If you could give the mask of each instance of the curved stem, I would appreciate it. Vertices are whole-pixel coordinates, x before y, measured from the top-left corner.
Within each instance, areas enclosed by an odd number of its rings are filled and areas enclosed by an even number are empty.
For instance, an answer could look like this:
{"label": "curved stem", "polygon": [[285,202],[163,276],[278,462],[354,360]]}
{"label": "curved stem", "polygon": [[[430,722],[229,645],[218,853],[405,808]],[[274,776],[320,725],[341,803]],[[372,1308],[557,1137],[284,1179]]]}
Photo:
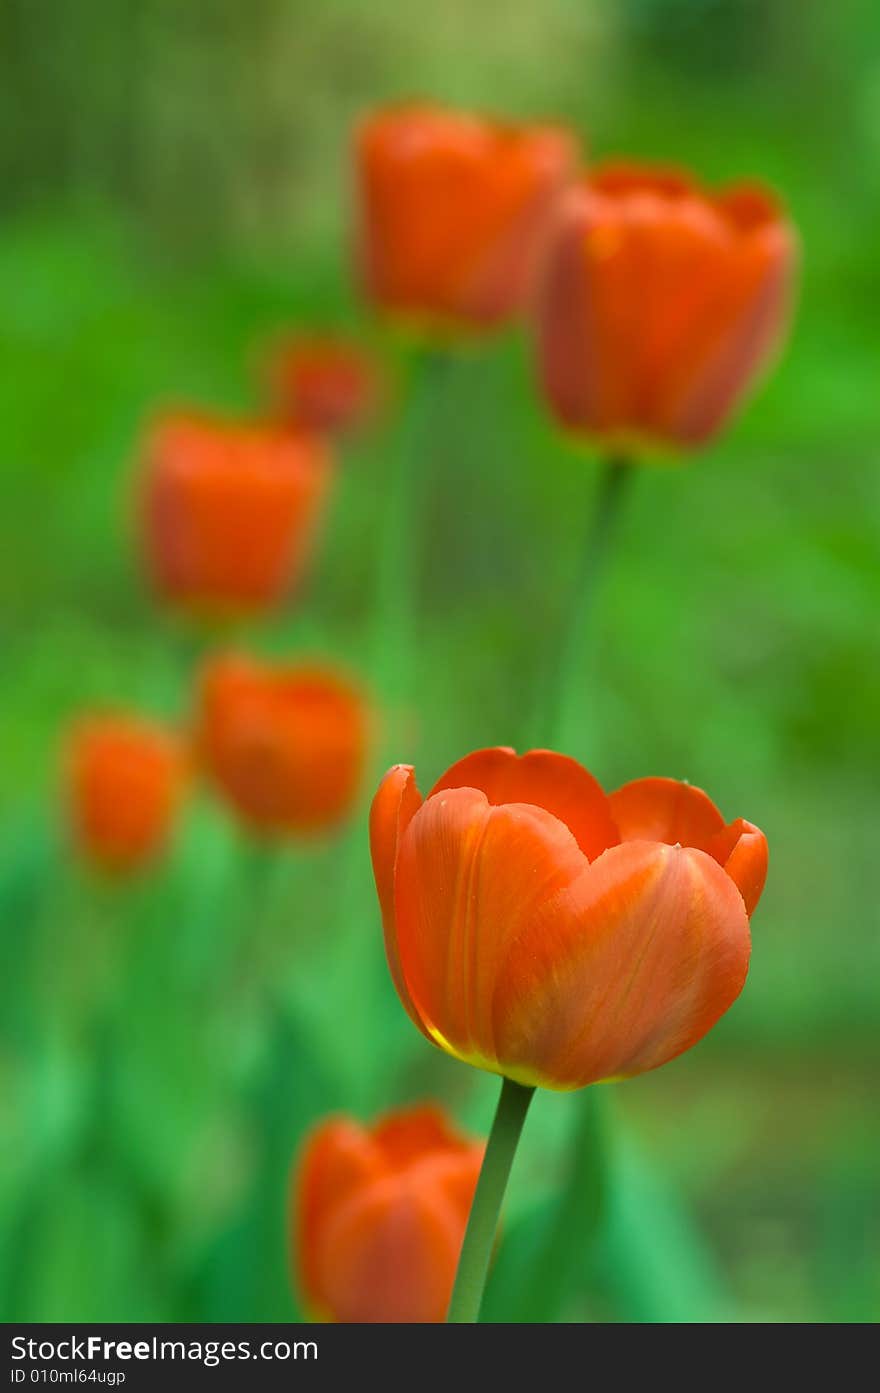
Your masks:
{"label": "curved stem", "polygon": [[502,1203],[516,1149],[534,1089],[504,1077],[498,1103],[468,1221],[447,1318],[447,1323],[472,1323],[478,1320]]}
{"label": "curved stem", "polygon": [[[522,1319],[552,1320],[565,1293],[573,1269],[595,1236],[605,1204],[608,1166],[606,1127],[598,1089],[585,1089],[571,1146],[569,1175],[545,1237],[534,1258],[524,1286]],[[550,668],[536,741],[558,750],[567,748],[573,692],[577,691],[582,653],[601,581],[611,553],[629,481],[634,471],[631,461],[612,454],[605,460],[596,500],[591,505],[569,607],[560,630],[555,656]]]}
{"label": "curved stem", "polygon": [[570,606],[562,626],[555,658],[551,665],[542,723],[542,737],[553,749],[566,744],[570,692],[576,685],[580,656],[599,587],[615,537],[628,482],[634,472],[632,464],[623,457],[611,455],[605,461],[599,487],[598,499],[592,506],[579,559],[579,567],[571,592]]}

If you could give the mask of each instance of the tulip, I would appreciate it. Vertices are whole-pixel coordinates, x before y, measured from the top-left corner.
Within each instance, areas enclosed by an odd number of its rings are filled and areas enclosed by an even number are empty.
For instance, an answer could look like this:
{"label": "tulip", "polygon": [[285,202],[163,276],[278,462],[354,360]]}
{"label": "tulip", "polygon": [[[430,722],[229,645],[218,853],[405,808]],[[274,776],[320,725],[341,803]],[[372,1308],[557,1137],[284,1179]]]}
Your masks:
{"label": "tulip", "polygon": [[142,495],[141,525],[148,569],[160,594],[169,601],[210,613],[239,614],[263,609],[279,602],[298,583],[310,555],[316,525],[330,480],[330,459],[325,445],[315,436],[270,425],[231,423],[206,417],[176,415],[163,418],[152,430],[147,446]]}
{"label": "tulip", "polygon": [[309,1306],[317,1317],[341,1322],[370,1323],[440,1322],[444,1320],[484,1147],[457,1132],[437,1106],[421,1106],[390,1113],[369,1130],[344,1117],[326,1120],[313,1132],[306,1145],[295,1176],[293,1246],[300,1285]]}
{"label": "tulip", "polygon": [[519,758],[509,749],[488,749],[471,754],[447,771],[423,802],[410,766],[397,765],[386,775],[374,799],[370,824],[372,855],[391,973],[404,1006],[429,1040],[461,1060],[527,1085],[564,1090],[653,1070],[696,1044],[735,1001],[745,982],[750,952],[749,919],[763,888],[767,865],[767,843],[759,829],[741,819],[729,824],[703,791],[672,779],[640,779],[607,796],[593,776],[571,758],[539,749]]}
{"label": "tulip", "polygon": [[555,127],[502,125],[471,115],[421,103],[384,108],[370,114],[357,131],[355,151],[360,220],[358,252],[360,274],[369,299],[389,313],[443,328],[491,329],[508,321],[520,310],[529,289],[551,206],[575,167],[576,143],[566,131]]}
{"label": "tulip", "polygon": [[67,762],[67,802],[75,841],[88,859],[105,871],[121,874],[136,871],[156,857],[166,842],[185,782],[185,760],[180,742],[169,732],[142,719],[120,715],[89,719],[77,725],[70,738]]}
{"label": "tulip", "polygon": [[539,372],[550,406],[563,427],[599,440],[610,453],[625,457],[650,449],[688,450],[706,443],[722,429],[781,340],[788,316],[796,259],[796,235],[774,196],[749,183],[713,193],[703,190],[684,173],[611,165],[588,174],[557,201],[536,297],[535,316]]}
{"label": "tulip", "polygon": [[266,835],[317,833],[333,828],[349,814],[358,790],[366,752],[368,719],[363,696],[348,680],[332,670],[306,665],[270,665],[242,656],[224,656],[209,663],[203,672],[195,742],[205,773],[251,831]]}
{"label": "tulip", "polygon": [[378,365],[364,350],[342,338],[298,336],[279,342],[268,363],[269,394],[276,419],[295,428],[333,437],[351,435],[368,428],[378,413],[384,393]]}

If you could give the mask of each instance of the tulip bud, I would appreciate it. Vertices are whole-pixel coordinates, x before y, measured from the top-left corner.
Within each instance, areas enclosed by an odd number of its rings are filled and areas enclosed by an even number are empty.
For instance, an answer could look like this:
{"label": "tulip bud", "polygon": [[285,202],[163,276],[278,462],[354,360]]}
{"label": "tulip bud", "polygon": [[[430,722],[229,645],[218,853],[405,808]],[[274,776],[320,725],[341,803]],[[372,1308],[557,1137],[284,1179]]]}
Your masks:
{"label": "tulip bud", "polygon": [[227,656],[208,663],[202,676],[197,717],[197,747],[203,768],[219,793],[252,831],[267,835],[320,833],[334,827],[349,814],[358,791],[366,751],[368,720],[365,702],[358,689],[335,671],[314,666],[265,664],[245,657]]}
{"label": "tulip bud", "polygon": [[141,530],[148,568],[160,594],[170,602],[212,614],[235,615],[272,607],[293,590],[309,560],[316,525],[331,477],[328,451],[317,437],[272,426],[235,424],[193,416],[164,417],[153,429],[148,440],[141,498]]}
{"label": "tulip bud", "polygon": [[560,423],[573,432],[599,440],[608,451],[625,454],[660,448],[684,450],[704,444],[722,429],[783,338],[791,300],[796,258],[796,233],[772,196],[750,185],[736,186],[715,195],[702,191],[686,175],[618,166],[590,173],[558,200],[548,236],[535,308],[539,373],[549,404]]}
{"label": "tulip bud", "polygon": [[267,372],[270,401],[275,419],[294,428],[332,437],[350,436],[368,428],[378,415],[385,393],[379,366],[360,346],[341,338],[296,336],[278,343],[270,356]]}
{"label": "tulip bud", "polygon": [[139,870],[159,853],[166,842],[184,785],[185,763],[182,746],[169,732],[144,720],[122,715],[85,720],[74,729],[69,743],[67,767],[67,802],[75,840],[85,856],[107,872],[124,873]]}
{"label": "tulip bud", "polygon": [[369,1129],[343,1117],[326,1120],[310,1135],[294,1177],[294,1263],[305,1299],[317,1318],[353,1323],[438,1323],[445,1318],[484,1148],[456,1131],[437,1106],[422,1106],[393,1112]]}
{"label": "tulip bud", "polygon": [[524,306],[551,206],[575,167],[576,151],[573,136],[556,127],[500,125],[474,116],[421,103],[380,109],[364,119],[357,133],[355,153],[359,210],[358,255],[361,278],[368,297],[386,312],[440,328],[492,329],[510,320]]}

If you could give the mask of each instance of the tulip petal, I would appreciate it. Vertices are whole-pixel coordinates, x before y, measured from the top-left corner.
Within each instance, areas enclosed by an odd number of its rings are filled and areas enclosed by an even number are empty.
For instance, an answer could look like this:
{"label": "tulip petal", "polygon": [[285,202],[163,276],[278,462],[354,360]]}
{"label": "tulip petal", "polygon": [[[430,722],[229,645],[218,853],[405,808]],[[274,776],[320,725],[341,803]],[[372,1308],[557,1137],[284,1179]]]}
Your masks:
{"label": "tulip petal", "polygon": [[461,1219],[463,1234],[470,1212],[485,1152],[485,1145],[481,1143],[470,1143],[460,1153],[439,1158],[435,1165],[435,1181],[442,1189]]}
{"label": "tulip petal", "polygon": [[517,310],[528,281],[546,210],[575,161],[574,142],[562,129],[535,127],[500,127],[470,115],[417,104],[376,112],[361,125],[357,137],[357,160],[362,221],[359,257],[366,291],[384,307],[448,321],[462,320],[477,327],[495,324]]}
{"label": "tulip petal", "polygon": [[373,1138],[387,1163],[395,1167],[403,1167],[427,1153],[441,1151],[445,1154],[467,1153],[472,1147],[470,1140],[463,1137],[449,1125],[441,1108],[434,1104],[426,1104],[420,1107],[394,1111],[381,1120],[373,1132]]}
{"label": "tulip petal", "polygon": [[727,271],[693,329],[668,381],[662,416],[663,426],[687,444],[698,444],[713,435],[766,361],[783,330],[791,294],[794,248],[790,233],[784,226],[772,226],[745,240],[729,257]]}
{"label": "tulip petal", "polygon": [[588,864],[569,829],[554,815],[536,806],[515,803],[493,808],[482,791],[460,788],[434,793],[414,816],[400,844],[395,885],[397,940],[400,968],[414,1006],[433,1039],[447,1051],[483,1067],[496,1068],[492,1004],[498,973],[513,941],[528,927],[551,922],[559,894],[581,874]]}
{"label": "tulip petal", "polygon": [[744,900],[747,912],[751,916],[759,900],[765,884],[768,870],[768,847],[766,837],[760,829],[743,819],[737,819],[726,827],[711,840],[706,849],[722,866],[740,890]]}
{"label": "tulip petal", "polygon": [[474,752],[452,765],[434,786],[429,797],[444,789],[473,788],[482,791],[493,806],[517,803],[532,804],[552,814],[567,826],[585,855],[591,860],[619,840],[606,795],[597,780],[574,759],[546,750],[531,750],[519,758],[510,747],[494,747]]}
{"label": "tulip petal", "polygon": [[553,1088],[575,1088],[607,1078],[632,1075],[660,1066],[697,1042],[736,999],[746,978],[750,948],[749,926],[741,894],[718,864],[703,851],[647,842],[630,842],[609,850],[557,899],[554,916],[532,925],[509,949],[495,995],[493,1015],[498,1057],[504,1073]]}
{"label": "tulip petal", "polygon": [[298,1167],[295,1203],[298,1240],[295,1247],[299,1257],[301,1283],[311,1300],[317,1300],[317,1247],[320,1234],[331,1212],[364,1184],[382,1177],[384,1167],[380,1152],[367,1130],[342,1117],[329,1119],[317,1127],[308,1138]]}
{"label": "tulip petal", "polygon": [[317,1281],[327,1306],[341,1322],[374,1323],[400,1323],[441,1322],[445,1317],[463,1237],[463,1220],[441,1186],[419,1183],[418,1173],[405,1177],[391,1177],[354,1196],[331,1216],[318,1248]]}
{"label": "tulip petal", "polygon": [[395,915],[395,871],[400,840],[414,815],[422,805],[422,798],[417,786],[413,766],[395,765],[385,775],[372,802],[369,821],[370,845],[374,875],[382,916],[386,954],[393,981],[403,1005],[414,1022],[426,1034],[425,1027],[412,1001],[400,966]]}
{"label": "tulip petal", "polygon": [[693,847],[707,850],[709,841],[724,828],[724,818],[708,795],[700,789],[685,782],[662,777],[649,777],[631,781],[608,796],[611,812],[622,841],[647,840]]}

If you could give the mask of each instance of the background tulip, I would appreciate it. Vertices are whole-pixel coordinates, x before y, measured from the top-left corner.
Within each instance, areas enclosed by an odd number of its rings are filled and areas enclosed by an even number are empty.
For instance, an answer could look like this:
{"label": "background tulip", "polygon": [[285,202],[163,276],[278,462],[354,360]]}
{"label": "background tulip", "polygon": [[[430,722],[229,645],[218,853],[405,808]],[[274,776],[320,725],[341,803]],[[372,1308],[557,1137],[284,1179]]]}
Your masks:
{"label": "background tulip", "polygon": [[740,820],[728,825],[707,794],[667,778],[638,780],[607,797],[593,777],[575,761],[544,750],[518,757],[508,748],[475,752],[448,770],[422,802],[411,767],[397,766],[387,773],[374,801],[371,817],[372,853],[391,971],[403,1004],[429,1039],[460,1059],[529,1085],[568,1089],[656,1068],[695,1044],[733,1003],[745,981],[750,952],[749,915],[762,891],[767,865],[766,841],[757,828]]}
{"label": "background tulip", "polygon": [[358,689],[335,671],[315,666],[266,664],[246,657],[219,657],[205,667],[201,680],[196,739],[200,758],[208,777],[250,829],[266,834],[317,833],[333,827],[350,812],[358,787],[366,751],[368,718],[364,701]]}
{"label": "background tulip", "polygon": [[390,1113],[369,1130],[344,1117],[326,1120],[312,1134],[303,1151],[295,1176],[293,1243],[296,1270],[307,1302],[316,1316],[342,1322],[441,1322],[445,1316],[484,1147],[458,1133],[437,1106],[421,1106]]}
{"label": "background tulip", "polygon": [[364,119],[357,133],[356,155],[359,216],[358,263],[366,292],[380,308],[421,321],[486,329],[505,322],[520,309],[527,292],[551,203],[575,167],[575,139],[558,127],[501,125],[472,115],[419,103],[380,109]]}
{"label": "background tulip", "polygon": [[67,753],[67,803],[74,836],[83,854],[105,870],[122,873],[137,870],[156,856],[166,842],[183,786],[185,768],[182,746],[170,732],[143,719],[121,715],[93,718],[79,723],[72,733]]}
{"label": "background tulip", "polygon": [[301,335],[279,342],[271,353],[267,370],[270,404],[276,418],[292,427],[330,436],[349,435],[363,430],[371,424],[379,411],[385,392],[378,362],[362,348],[342,337]]}
{"label": "background tulip", "polygon": [[548,239],[535,313],[540,376],[550,405],[563,426],[599,439],[609,451],[636,456],[647,447],[691,448],[707,442],[723,427],[780,340],[788,317],[796,255],[795,231],[773,196],[753,185],[736,185],[715,194],[702,190],[688,175],[636,166],[610,166],[588,174],[558,201]]}
{"label": "background tulip", "polygon": [[315,528],[330,478],[330,462],[326,447],[316,436],[271,425],[231,423],[198,415],[165,417],[153,429],[147,442],[141,502],[141,526],[148,567],[160,594],[172,601],[212,613],[245,612],[275,604],[297,584],[310,555]]}

